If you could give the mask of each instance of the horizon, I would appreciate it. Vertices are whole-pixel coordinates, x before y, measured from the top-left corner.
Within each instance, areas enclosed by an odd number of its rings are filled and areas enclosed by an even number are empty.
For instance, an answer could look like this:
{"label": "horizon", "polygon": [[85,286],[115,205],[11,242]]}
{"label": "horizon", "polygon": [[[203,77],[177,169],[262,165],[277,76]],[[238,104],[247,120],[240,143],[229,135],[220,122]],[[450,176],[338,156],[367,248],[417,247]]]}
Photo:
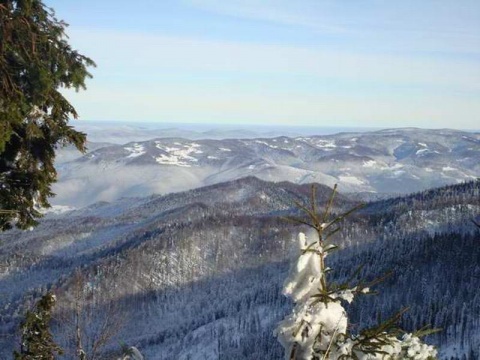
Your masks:
{"label": "horizon", "polygon": [[353,3],[303,0],[294,3],[282,0],[258,3],[254,1],[187,0],[154,2],[140,1],[133,6],[128,1],[78,2],[47,0],[46,5],[54,8],[58,17],[71,25],[67,30],[72,46],[98,63],[98,67],[91,70],[95,77],[87,82],[87,91],[65,91],[67,97],[77,109],[81,119],[154,122],[243,124],[357,127],[361,126],[387,128],[406,127],[472,129],[480,122],[480,30],[480,3],[475,1],[427,0],[420,3],[410,0],[395,3],[367,0]]}
{"label": "horizon", "polygon": [[364,132],[388,130],[399,129],[397,130],[408,129],[414,129],[438,131],[439,130],[447,130],[462,131],[476,133],[480,132],[480,128],[470,128],[472,129],[449,127],[431,127],[409,126],[388,127],[358,126],[302,125],[286,124],[265,124],[233,123],[196,122],[164,122],[146,121],[124,120],[109,120],[73,119],[70,123],[74,126],[90,125],[103,126],[127,125],[133,127],[145,127],[159,129],[179,129],[183,130],[204,128],[202,129],[206,131],[224,128],[232,130],[238,128],[243,130],[266,129],[264,130],[279,129],[291,130],[295,129],[316,130],[316,129],[333,130],[343,129],[355,132]]}

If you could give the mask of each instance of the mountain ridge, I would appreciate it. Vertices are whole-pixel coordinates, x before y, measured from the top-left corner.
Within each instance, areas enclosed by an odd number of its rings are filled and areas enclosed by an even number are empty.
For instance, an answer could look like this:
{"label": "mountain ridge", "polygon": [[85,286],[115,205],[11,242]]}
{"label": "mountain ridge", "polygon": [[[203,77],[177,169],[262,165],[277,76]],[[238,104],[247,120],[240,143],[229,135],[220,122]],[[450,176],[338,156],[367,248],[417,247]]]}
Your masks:
{"label": "mountain ridge", "polygon": [[56,205],[82,207],[101,200],[110,201],[126,196],[146,196],[151,194],[176,192],[250,176],[270,181],[290,181],[298,183],[318,182],[331,186],[337,183],[344,192],[400,193],[405,194],[433,187],[471,180],[480,176],[480,135],[454,130],[387,129],[375,132],[355,133],[289,138],[285,136],[270,138],[212,140],[160,139],[101,147],[75,160],[58,164],[59,181],[52,190],[58,195],[51,202]]}

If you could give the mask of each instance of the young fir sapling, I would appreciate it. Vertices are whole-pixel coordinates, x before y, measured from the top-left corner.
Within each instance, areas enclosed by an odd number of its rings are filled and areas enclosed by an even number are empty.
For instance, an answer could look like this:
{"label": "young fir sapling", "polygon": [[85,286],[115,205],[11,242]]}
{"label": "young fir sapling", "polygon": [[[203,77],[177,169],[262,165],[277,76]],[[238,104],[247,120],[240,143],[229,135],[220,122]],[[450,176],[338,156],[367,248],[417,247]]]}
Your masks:
{"label": "young fir sapling", "polygon": [[338,223],[360,207],[357,207],[333,219],[329,219],[337,187],[335,186],[324,212],[320,216],[316,207],[316,189],[312,185],[311,202],[310,207],[298,203],[297,205],[307,216],[308,220],[298,217],[289,219],[313,229],[314,238],[307,237],[303,232],[298,237],[300,253],[284,285],[284,294],[292,298],[295,304],[292,313],[279,323],[275,333],[285,350],[285,360],[338,360],[345,359],[362,360],[373,359],[398,360],[402,359],[421,360],[429,360],[436,359],[437,353],[435,347],[424,344],[419,338],[436,331],[425,329],[412,333],[405,332],[395,326],[404,310],[374,327],[362,330],[357,334],[352,334],[349,329],[348,315],[342,304],[352,302],[356,296],[371,293],[370,287],[383,280],[382,278],[369,283],[360,282],[354,286],[350,284],[351,280],[339,285],[327,280],[329,269],[324,262],[328,254],[338,247],[330,242],[331,236],[339,231]]}

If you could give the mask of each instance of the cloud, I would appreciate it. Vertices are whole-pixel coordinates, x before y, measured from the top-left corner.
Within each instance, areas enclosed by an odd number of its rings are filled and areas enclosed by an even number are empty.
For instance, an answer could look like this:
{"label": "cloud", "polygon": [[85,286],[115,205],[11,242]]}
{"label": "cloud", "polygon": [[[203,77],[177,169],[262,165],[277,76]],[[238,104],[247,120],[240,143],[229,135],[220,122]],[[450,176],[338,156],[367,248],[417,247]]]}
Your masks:
{"label": "cloud", "polygon": [[361,1],[303,0],[294,1],[276,0],[257,1],[253,0],[184,0],[185,3],[203,10],[227,16],[305,29],[317,33],[320,43],[323,35],[330,41],[333,35],[338,41],[357,48],[361,46],[387,50],[406,51],[469,53],[480,54],[480,28],[478,20],[480,13],[480,2],[472,0],[465,0],[461,2],[449,0],[409,0],[399,1],[365,0]]}
{"label": "cloud", "polygon": [[[225,15],[236,17],[262,21],[292,26],[299,26],[326,33],[344,33],[348,29],[344,26],[336,25],[331,22],[321,21],[310,14],[306,11],[299,12],[298,6],[295,6],[295,2],[275,1],[253,1],[249,0],[243,1],[232,0],[228,1],[210,0],[185,0],[186,3],[199,8]],[[311,8],[311,4],[306,4],[307,8]]]}
{"label": "cloud", "polygon": [[97,75],[114,83],[118,79],[122,79],[128,83],[131,79],[146,82],[150,79],[155,83],[161,83],[163,78],[174,74],[193,73],[190,83],[195,83],[196,77],[215,74],[242,74],[247,77],[264,77],[272,74],[290,76],[310,76],[325,80],[336,79],[349,81],[388,84],[395,86],[436,86],[459,91],[479,91],[480,69],[478,62],[467,59],[463,59],[412,55],[341,50],[327,50],[305,47],[263,44],[256,44],[198,39],[194,38],[105,31],[100,30],[93,32],[89,29],[76,32],[74,36],[77,44],[98,63]]}
{"label": "cloud", "polygon": [[[345,14],[339,16],[338,1],[314,2],[262,2],[262,6],[254,6],[260,2],[246,1],[221,2],[210,0],[197,4],[200,8],[234,16],[290,26],[303,34],[299,27],[319,32],[318,42],[301,44],[262,36],[262,41],[232,41],[228,33],[220,38],[208,35],[189,36],[124,29],[70,28],[69,33],[73,44],[99,64],[87,92],[69,93],[83,118],[102,120],[131,120],[180,122],[293,123],[315,124],[319,121],[335,121],[337,125],[394,126],[427,125],[430,120],[445,127],[474,128],[478,122],[480,86],[480,33],[473,31],[468,13],[449,20],[445,15],[431,21],[425,13],[416,15],[402,26],[402,21],[411,11],[406,8],[374,9],[375,0],[361,2],[367,9],[345,7]],[[327,18],[320,27],[315,27],[315,16]],[[372,22],[372,14],[383,15],[377,22]],[[450,26],[437,33],[436,29],[449,22]],[[453,26],[465,18],[467,26]],[[304,3],[311,7],[310,13],[301,8]],[[270,11],[274,4],[279,4],[274,12]]]}

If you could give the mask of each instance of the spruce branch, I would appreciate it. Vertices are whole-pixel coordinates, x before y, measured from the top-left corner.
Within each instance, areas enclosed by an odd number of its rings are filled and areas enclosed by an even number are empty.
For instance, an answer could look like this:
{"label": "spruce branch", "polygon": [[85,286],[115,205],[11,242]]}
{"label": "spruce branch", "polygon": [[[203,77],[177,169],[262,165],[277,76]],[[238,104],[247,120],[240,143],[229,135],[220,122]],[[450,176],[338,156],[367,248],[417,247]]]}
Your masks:
{"label": "spruce branch", "polygon": [[[314,360],[363,359],[365,354],[372,359],[403,358],[410,349],[420,349],[432,359],[436,357],[436,351],[433,347],[420,343],[419,337],[438,331],[438,329],[423,328],[416,332],[409,334],[399,328],[397,324],[402,316],[408,309],[404,309],[374,326],[360,331],[358,335],[351,334],[348,325],[348,319],[341,303],[350,302],[358,295],[371,294],[370,287],[376,286],[391,276],[391,271],[368,282],[360,280],[356,285],[352,284],[365,266],[358,267],[344,283],[327,282],[327,275],[331,269],[325,266],[325,258],[339,247],[328,240],[341,230],[339,226],[329,232],[325,231],[365,205],[361,204],[342,214],[330,218],[337,186],[334,187],[323,213],[319,215],[316,203],[316,187],[312,185],[310,204],[296,203],[298,209],[304,213],[305,217],[289,217],[285,220],[314,228],[316,238],[309,242],[303,233],[299,234],[300,253],[297,266],[292,268],[292,278],[285,284],[285,293],[291,296],[296,303],[294,312],[281,323],[276,331],[287,353],[287,358],[291,360]],[[282,328],[289,329],[286,333]]]}

